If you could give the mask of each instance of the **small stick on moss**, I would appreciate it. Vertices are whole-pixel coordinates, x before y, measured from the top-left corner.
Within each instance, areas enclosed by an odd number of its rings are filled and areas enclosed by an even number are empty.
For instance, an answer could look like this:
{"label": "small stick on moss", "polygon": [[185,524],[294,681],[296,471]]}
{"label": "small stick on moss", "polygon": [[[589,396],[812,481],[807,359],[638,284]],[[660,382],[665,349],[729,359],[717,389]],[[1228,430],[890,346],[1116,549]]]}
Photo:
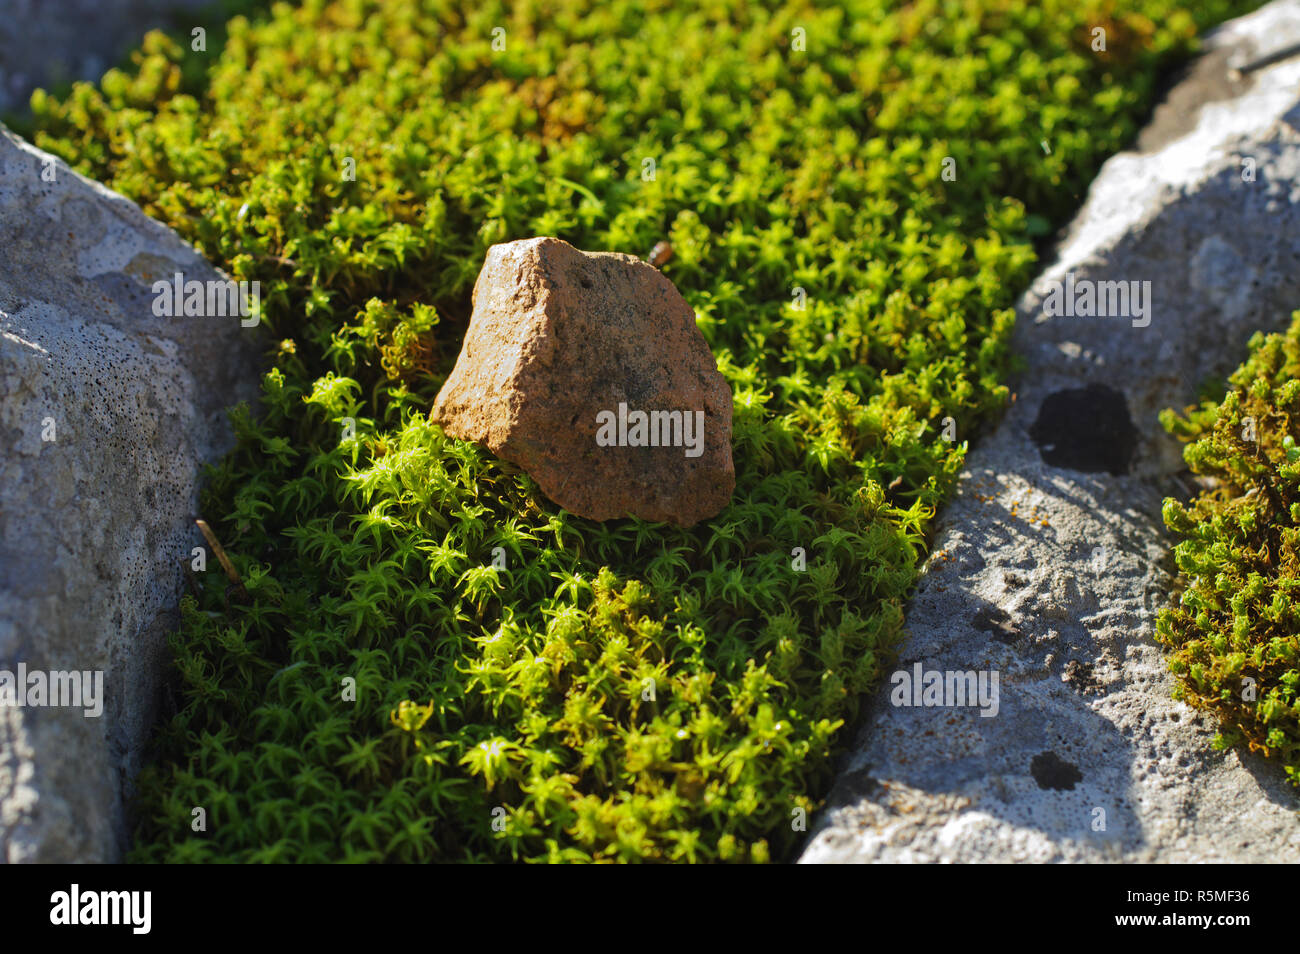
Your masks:
{"label": "small stick on moss", "polygon": [[208,543],[212,548],[231,582],[239,591],[242,596],[247,597],[247,592],[238,573],[225,553],[224,549],[207,523],[203,519],[199,518],[196,523]]}

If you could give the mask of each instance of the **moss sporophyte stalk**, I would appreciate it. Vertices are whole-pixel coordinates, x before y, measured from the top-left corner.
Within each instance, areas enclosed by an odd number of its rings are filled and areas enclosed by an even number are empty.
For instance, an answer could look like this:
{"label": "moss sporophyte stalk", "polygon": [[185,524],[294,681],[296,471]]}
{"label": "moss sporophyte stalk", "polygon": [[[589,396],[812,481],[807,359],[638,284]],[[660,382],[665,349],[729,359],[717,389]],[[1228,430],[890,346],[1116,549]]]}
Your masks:
{"label": "moss sporophyte stalk", "polygon": [[[130,65],[61,98],[33,96],[35,142],[139,203],[238,281],[261,282],[261,324],[270,347],[260,406],[233,411],[237,447],[209,473],[201,505],[248,595],[228,601],[224,572],[202,573],[170,641],[181,690],[139,784],[134,861],[788,860],[827,790],[847,728],[891,661],[933,516],[961,470],[969,440],[1005,403],[1013,304],[1035,266],[1033,240],[1064,220],[1102,161],[1128,141],[1151,102],[1158,71],[1191,51],[1198,30],[1250,5],[1110,0],[789,4],[761,12],[742,0],[667,6],[631,2],[526,4],[317,0],[237,19],[203,54],[154,32]],[[690,305],[733,395],[734,496],[721,513],[688,529],[630,519],[586,521],[549,504],[529,477],[428,423],[428,409],[459,353],[475,278],[491,245],[528,236],[558,236],[579,249],[641,253],[667,241],[674,253],[661,267]],[[1241,648],[1263,685],[1286,665],[1273,649]],[[1107,53],[1091,50],[1090,29],[1107,24]],[[1226,511],[1249,522],[1254,503]]]}

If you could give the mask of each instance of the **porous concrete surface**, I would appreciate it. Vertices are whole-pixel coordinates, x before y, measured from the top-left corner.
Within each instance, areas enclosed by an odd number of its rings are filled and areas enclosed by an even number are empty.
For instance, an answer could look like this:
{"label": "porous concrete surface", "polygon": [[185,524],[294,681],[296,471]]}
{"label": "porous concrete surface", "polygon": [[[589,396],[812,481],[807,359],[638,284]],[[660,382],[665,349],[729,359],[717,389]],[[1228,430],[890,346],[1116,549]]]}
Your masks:
{"label": "porous concrete surface", "polygon": [[25,110],[32,90],[74,80],[94,81],[135,47],[149,29],[186,26],[185,15],[213,5],[211,0],[17,0],[0,0],[0,112]]}
{"label": "porous concrete surface", "polygon": [[[1160,513],[1163,496],[1189,494],[1179,444],[1162,432],[1157,412],[1194,402],[1201,381],[1230,372],[1243,359],[1251,332],[1282,329],[1300,303],[1300,56],[1215,83],[1206,70],[1226,71],[1300,41],[1300,1],[1273,3],[1210,34],[1209,52],[1174,91],[1137,148],[1107,161],[1050,266],[1021,301],[1015,344],[1028,360],[1013,404],[995,431],[973,449],[954,499],[940,518],[936,541],[910,608],[898,670],[1000,672],[997,715],[969,706],[895,706],[890,682],[876,695],[801,862],[1294,862],[1300,860],[1300,800],[1278,766],[1241,750],[1213,750],[1214,720],[1174,701],[1166,654],[1153,640],[1155,613],[1178,594]],[[1151,281],[1150,317],[1044,317],[1044,302],[1069,272],[1078,281]],[[1213,90],[1213,100],[1194,110],[1188,83]]]}
{"label": "porous concrete surface", "polygon": [[171,231],[146,217],[133,203],[90,181],[0,127],[0,669],[104,671],[106,704],[100,718],[86,718],[81,708],[0,706],[0,861],[105,861],[119,859],[128,839],[124,807],[155,717],[170,628],[192,548],[204,543],[194,524],[200,467],[230,445],[226,406],[256,397],[261,350],[257,329],[241,327],[239,318],[155,318],[152,285],[176,274],[202,281],[223,277]]}

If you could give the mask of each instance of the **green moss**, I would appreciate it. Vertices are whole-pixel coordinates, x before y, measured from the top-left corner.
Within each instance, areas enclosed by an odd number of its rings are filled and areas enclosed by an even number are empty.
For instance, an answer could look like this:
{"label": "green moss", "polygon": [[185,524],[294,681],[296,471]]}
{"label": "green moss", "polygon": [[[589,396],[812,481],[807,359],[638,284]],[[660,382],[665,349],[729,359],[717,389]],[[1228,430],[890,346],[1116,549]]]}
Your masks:
{"label": "green moss", "polygon": [[[265,319],[279,342],[258,413],[237,412],[238,448],[210,476],[202,508],[241,571],[249,599],[228,600],[220,571],[207,572],[172,642],[184,689],[141,786],[137,860],[736,860],[788,859],[801,837],[796,821],[818,807],[858,703],[889,663],[933,513],[950,489],[978,423],[1005,403],[1013,302],[1035,263],[1032,241],[1071,210],[1100,161],[1126,143],[1150,100],[1158,65],[1189,50],[1196,30],[1244,4],[1038,0],[789,3],[768,14],[748,1],[460,4],[313,0],[254,22],[236,19],[200,90],[182,81],[195,56],[155,34],[133,67],[59,101],[34,97],[39,144],[137,200],[239,278],[263,282]],[[689,531],[628,520],[594,523],[557,510],[525,475],[429,425],[425,416],[460,347],[473,281],[490,243],[552,233],[583,249],[645,252],[667,238],[676,252],[666,271],[692,305],[734,393],[735,498],[723,514]],[[1108,29],[1108,53],[1090,50],[1091,27]],[[191,831],[192,808],[206,808],[207,832]]]}
{"label": "green moss", "polygon": [[1181,418],[1168,410],[1161,418],[1167,429],[1189,443],[1184,456],[1193,472],[1215,479],[1215,485],[1186,506],[1171,498],[1164,502],[1165,523],[1182,538],[1174,553],[1187,584],[1178,605],[1160,614],[1156,637],[1173,649],[1170,665],[1179,678],[1177,697],[1221,719],[1220,747],[1239,743],[1280,761],[1292,782],[1300,786],[1300,521],[1300,345],[1300,312],[1286,333],[1253,336],[1248,360],[1230,378],[1230,390],[1221,401],[1204,401]]}

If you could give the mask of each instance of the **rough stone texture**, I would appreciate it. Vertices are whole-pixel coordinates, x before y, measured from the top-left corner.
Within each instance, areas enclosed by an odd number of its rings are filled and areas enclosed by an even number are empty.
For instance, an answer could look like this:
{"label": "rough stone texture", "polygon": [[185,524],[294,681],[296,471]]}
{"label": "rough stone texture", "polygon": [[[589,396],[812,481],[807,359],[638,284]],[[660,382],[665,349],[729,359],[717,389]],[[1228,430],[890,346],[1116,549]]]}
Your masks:
{"label": "rough stone texture", "polygon": [[9,0],[0,0],[0,112],[25,109],[33,89],[73,80],[97,80],[128,53],[150,29],[183,26],[183,13],[211,6],[211,0]]}
{"label": "rough stone texture", "polygon": [[[575,514],[599,520],[628,516],[687,525],[717,514],[729,501],[735,482],[731,448],[732,397],[690,308],[668,279],[651,265],[623,253],[585,253],[558,239],[542,237],[495,245],[489,250],[474,289],[472,318],[456,365],[437,398],[432,417],[449,435],[486,445],[493,453],[526,469],[550,499]],[[704,412],[703,447],[700,456],[687,456],[683,446],[598,446],[598,414],[619,411],[619,404],[631,411]]]}
{"label": "rough stone texture", "polygon": [[[1160,512],[1162,496],[1190,494],[1182,482],[1181,448],[1157,424],[1159,409],[1191,403],[1203,378],[1227,373],[1242,361],[1251,331],[1280,329],[1300,303],[1300,57],[1232,79],[1222,71],[1300,40],[1300,2],[1272,4],[1213,33],[1210,51],[1172,93],[1138,147],[1107,162],[1053,263],[1022,301],[1016,339],[1030,369],[1017,384],[1018,398],[994,433],[974,449],[908,613],[899,669],[1000,671],[999,714],[983,718],[976,707],[893,707],[888,683],[875,699],[802,862],[1300,861],[1300,801],[1277,766],[1245,753],[1212,751],[1213,720],[1171,700],[1174,683],[1153,634],[1154,615],[1175,589]],[[1154,305],[1146,328],[1124,318],[1043,318],[1048,285],[1073,271],[1077,279],[1151,281]],[[1246,157],[1255,159],[1255,181],[1242,181]],[[1105,830],[1093,830],[1098,808],[1105,812]]]}
{"label": "rough stone texture", "polygon": [[255,398],[259,349],[256,329],[240,327],[238,318],[155,318],[151,284],[181,271],[187,280],[222,277],[173,233],[145,216],[134,204],[54,162],[55,183],[41,179],[49,157],[0,128],[0,668],[104,670],[106,705],[101,718],[85,718],[81,709],[0,707],[0,861],[99,861],[119,858],[127,837],[123,806],[156,713],[168,631],[192,547],[204,543],[194,524],[200,464],[223,449],[229,439],[224,407]]}

